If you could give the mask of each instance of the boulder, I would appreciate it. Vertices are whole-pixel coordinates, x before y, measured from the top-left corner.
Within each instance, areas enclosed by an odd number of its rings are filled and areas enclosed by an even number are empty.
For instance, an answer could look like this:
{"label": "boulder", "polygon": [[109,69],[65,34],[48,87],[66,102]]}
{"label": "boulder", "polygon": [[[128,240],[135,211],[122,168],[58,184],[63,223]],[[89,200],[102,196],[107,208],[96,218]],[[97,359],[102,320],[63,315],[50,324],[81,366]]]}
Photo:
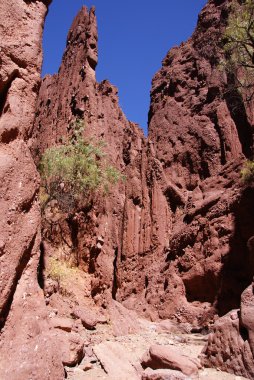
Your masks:
{"label": "boulder", "polygon": [[70,314],[75,318],[80,319],[83,325],[86,329],[93,330],[96,328],[97,320],[96,315],[92,312],[89,310],[85,310],[77,308],[73,310],[74,311]]}
{"label": "boulder", "polygon": [[149,367],[153,369],[171,369],[180,371],[186,375],[190,376],[198,373],[198,370],[200,366],[198,362],[186,356],[181,354],[181,352],[172,346],[152,345],[149,349],[144,355],[141,360],[141,364],[143,368]]}
{"label": "boulder", "polygon": [[[207,367],[212,367],[247,378],[252,379],[254,378],[254,365],[253,356],[248,338],[248,330],[241,325],[239,318],[240,314],[240,310],[233,310],[217,320],[213,327],[212,331],[209,335],[207,344],[202,353],[203,357],[201,362]],[[248,325],[248,319],[247,314],[244,316],[244,320]],[[247,291],[245,295],[249,292]]]}
{"label": "boulder", "polygon": [[101,343],[93,347],[94,352],[101,364],[103,368],[108,375],[110,379],[119,380],[139,380],[140,378],[136,369],[135,363],[132,363],[128,352],[120,343],[116,342],[104,342],[106,343]]}
{"label": "boulder", "polygon": [[165,369],[153,370],[149,368],[147,368],[142,374],[142,380],[186,380],[191,379],[182,373],[183,372],[167,369]]}
{"label": "boulder", "polygon": [[181,324],[171,320],[166,319],[156,323],[156,331],[159,333],[165,333],[184,334],[190,333],[191,329],[192,328],[190,324],[185,323]]}
{"label": "boulder", "polygon": [[73,332],[69,333],[66,332],[62,330],[56,330],[55,334],[54,335],[57,341],[59,349],[59,351],[61,354],[61,358],[63,365],[67,366],[72,367],[80,363],[84,356],[84,343],[79,334]]}
{"label": "boulder", "polygon": [[57,328],[63,330],[67,332],[71,332],[74,323],[72,322],[74,321],[69,318],[57,317],[51,319],[51,325],[55,328]]}
{"label": "boulder", "polygon": [[124,307],[123,305],[116,301],[112,299],[109,303],[108,310],[113,331],[113,332],[115,336],[126,335],[131,333],[135,333],[139,332],[141,327],[139,322],[137,313]]}
{"label": "boulder", "polygon": [[241,300],[241,305],[240,322],[241,326],[247,330],[248,338],[248,342],[249,342],[253,357],[254,355],[254,294],[253,290],[254,284],[252,284],[242,293]]}
{"label": "boulder", "polygon": [[86,372],[87,371],[91,370],[93,367],[92,363],[88,362],[85,362],[85,364],[84,362],[80,368],[84,371]]}

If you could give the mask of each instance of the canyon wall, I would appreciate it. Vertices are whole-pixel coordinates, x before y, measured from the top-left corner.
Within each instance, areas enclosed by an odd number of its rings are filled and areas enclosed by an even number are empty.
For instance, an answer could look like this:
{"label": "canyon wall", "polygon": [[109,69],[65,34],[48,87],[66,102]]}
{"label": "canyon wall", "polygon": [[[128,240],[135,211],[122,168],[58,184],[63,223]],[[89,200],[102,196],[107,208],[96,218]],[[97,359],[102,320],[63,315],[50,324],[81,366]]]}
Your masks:
{"label": "canyon wall", "polygon": [[0,5],[1,22],[0,29],[0,160],[1,195],[0,220],[1,235],[0,240],[0,364],[1,379],[11,379],[15,380],[32,378],[37,379],[63,379],[63,368],[56,354],[53,338],[50,336],[43,291],[39,288],[37,278],[37,269],[39,261],[40,231],[40,206],[38,201],[39,177],[28,146],[28,140],[31,135],[35,110],[35,106],[40,80],[40,72],[42,60],[42,50],[41,46],[43,25],[49,1],[43,1],[3,0]]}
{"label": "canyon wall", "polygon": [[[253,102],[246,104],[239,93],[230,82],[230,78],[221,68],[223,53],[221,46],[221,37],[226,24],[231,2],[227,1],[210,1],[200,13],[197,27],[191,39],[177,48],[172,49],[164,59],[162,68],[155,76],[152,83],[149,131],[149,136],[154,142],[155,154],[162,164],[166,176],[175,182],[185,201],[183,216],[174,223],[167,250],[169,269],[164,269],[161,273],[177,273],[183,281],[187,300],[193,305],[203,304],[210,315],[211,307],[221,316],[212,328],[207,347],[204,351],[204,364],[252,379],[254,375],[253,368],[253,327],[252,323],[253,293],[252,281],[253,277],[253,244],[254,226],[252,218],[254,208],[253,187],[245,187],[239,178],[243,160],[253,158]],[[196,316],[204,320],[204,312]],[[189,313],[189,307],[179,313]]]}
{"label": "canyon wall", "polygon": [[[229,79],[221,67],[223,52],[221,45],[221,37],[226,24],[231,2],[227,1],[209,1],[200,14],[197,27],[192,37],[179,47],[171,49],[165,58],[161,69],[155,76],[152,83],[149,131],[149,137],[153,142],[155,154],[162,165],[165,174],[175,185],[184,200],[184,205],[178,204],[169,195],[169,202],[176,211],[169,244],[166,248],[168,265],[160,273],[166,276],[172,271],[183,280],[186,299],[193,305],[199,303],[214,307],[221,315],[239,305],[241,293],[251,281],[253,274],[252,258],[246,244],[254,232],[251,217],[253,210],[253,189],[242,190],[239,174],[243,159],[252,157],[253,147],[253,121],[250,109],[244,106],[241,96],[229,86]],[[180,209],[182,214],[180,218],[176,216]]]}
{"label": "canyon wall", "polygon": [[[77,211],[78,226],[76,246],[72,243],[69,256],[79,253],[78,264],[94,276],[92,295],[102,303],[110,296],[119,300],[135,293],[144,292],[147,275],[146,271],[140,271],[140,267],[149,267],[154,259],[157,251],[166,245],[170,223],[170,211],[163,193],[164,179],[161,168],[153,154],[153,145],[145,139],[142,130],[135,124],[127,120],[118,104],[117,89],[106,80],[97,84],[95,77],[95,69],[97,62],[97,33],[95,13],[93,7],[89,12],[84,6],[74,21],[67,37],[67,43],[59,73],[53,76],[47,76],[43,79],[37,104],[36,121],[34,127],[32,150],[36,161],[46,148],[71,135],[76,120],[80,118],[85,121],[85,137],[106,143],[105,150],[110,161],[125,175],[126,179],[113,188],[110,195],[96,201],[91,211],[85,214],[82,210]],[[66,224],[63,220],[61,228],[69,238],[75,226]],[[51,243],[56,247],[59,243],[58,233],[50,237]]]}
{"label": "canyon wall", "polygon": [[[170,50],[163,61],[162,67],[152,80],[151,101],[149,116],[149,137],[145,139],[141,130],[133,123],[127,121],[118,104],[117,89],[107,81],[96,83],[95,70],[97,62],[97,33],[94,9],[89,12],[83,7],[73,24],[67,37],[66,48],[58,74],[43,79],[37,104],[36,119],[33,136],[33,154],[36,161],[47,147],[59,142],[63,137],[71,135],[73,122],[76,118],[84,118],[86,126],[85,135],[106,141],[106,150],[111,160],[126,175],[127,181],[118,185],[107,199],[100,200],[86,216],[81,212],[77,217],[80,221],[76,230],[78,238],[69,250],[70,257],[75,250],[79,252],[79,265],[84,266],[94,277],[92,294],[101,304],[110,296],[152,318],[171,318],[200,326],[207,322],[216,314],[222,315],[239,306],[241,293],[250,284],[254,271],[248,242],[254,234],[254,227],[251,221],[253,206],[253,189],[241,189],[240,172],[244,158],[251,158],[253,146],[253,130],[251,114],[244,105],[240,95],[227,91],[228,79],[219,64],[224,54],[219,42],[226,24],[230,5],[229,1],[209,1],[200,14],[197,27],[192,37],[180,46]],[[62,230],[71,237],[73,227],[62,222]],[[58,244],[57,233],[50,236],[53,246]]]}
{"label": "canyon wall", "polygon": [[[49,256],[73,263],[91,275],[91,295],[96,303],[106,308],[112,298],[150,319],[170,318],[180,322],[189,322],[195,331],[210,326],[216,316],[223,316],[214,326],[205,353],[204,363],[253,378],[253,352],[251,312],[253,308],[253,290],[251,284],[254,272],[253,249],[254,224],[253,220],[254,200],[253,187],[243,186],[239,175],[244,161],[253,155],[253,119],[252,108],[245,105],[240,94],[232,89],[230,79],[220,67],[223,51],[220,43],[230,10],[230,0],[210,0],[200,13],[197,27],[192,37],[186,42],[168,52],[152,82],[148,139],[138,125],[127,120],[118,103],[117,89],[106,80],[97,83],[95,73],[98,58],[97,49],[97,30],[95,10],[83,7],[73,22],[67,37],[66,47],[58,74],[48,75],[40,82],[41,52],[41,39],[44,19],[49,1],[3,1],[0,7],[3,22],[1,27],[0,95],[0,164],[1,176],[0,261],[1,317],[0,367],[3,380],[12,372],[14,378],[63,379],[62,361],[56,348],[57,337],[49,326],[43,291],[45,266]],[[92,141],[103,141],[108,158],[127,178],[115,185],[107,197],[95,196],[92,207],[76,209],[74,213],[60,213],[54,202],[49,202],[43,215],[41,240],[41,222],[39,202],[39,178],[36,167],[43,153],[47,148],[61,143],[74,133],[75,122],[80,119],[85,121],[84,135]],[[226,341],[231,349],[231,360],[224,360],[227,349]]]}
{"label": "canyon wall", "polygon": [[[77,211],[75,226],[63,219],[60,223],[65,241],[72,241],[66,249],[68,259],[78,254],[78,264],[92,275],[92,294],[94,300],[105,307],[111,297],[151,319],[172,318],[179,322],[189,322],[196,329],[207,327],[212,323],[214,315],[222,316],[234,309],[239,309],[242,291],[251,283],[254,272],[251,243],[254,233],[252,218],[254,206],[253,188],[243,186],[239,175],[245,158],[253,158],[253,122],[252,107],[245,105],[241,96],[235,89],[220,64],[223,57],[221,38],[227,22],[231,1],[210,0],[201,12],[193,36],[185,43],[169,51],[162,63],[162,67],[153,79],[149,115],[149,134],[147,140],[137,125],[127,120],[118,105],[117,89],[106,80],[100,83],[96,83],[95,72],[97,61],[97,33],[94,9],[83,8],[74,21],[67,38],[66,48],[58,74],[43,79],[37,104],[36,119],[34,126],[32,152],[37,161],[46,148],[71,135],[74,121],[78,118],[84,119],[86,126],[85,135],[90,138],[102,139],[107,144],[105,149],[110,159],[126,176],[126,181],[114,188],[109,197],[95,201],[92,210],[85,212],[81,210]],[[60,243],[59,230],[46,223],[44,232],[45,240],[45,256],[57,250]],[[215,333],[213,348],[217,343],[217,353],[222,350]],[[209,365],[221,366],[218,360],[206,360]],[[248,374],[242,362],[237,373]],[[223,369],[237,371],[232,363]],[[238,337],[241,329],[238,318]],[[74,232],[75,241],[70,240]],[[243,352],[240,344],[239,352]]]}
{"label": "canyon wall", "polygon": [[195,317],[191,316],[192,324],[195,319],[202,324],[214,313],[222,317],[213,326],[204,355],[204,364],[253,379],[254,374],[253,369],[253,327],[252,323],[253,297],[253,240],[254,232],[253,215],[254,207],[253,186],[244,186],[239,176],[244,159],[253,159],[253,101],[246,104],[227,74],[222,69],[223,52],[221,39],[230,11],[231,1],[209,1],[200,14],[197,27],[191,39],[177,48],[171,49],[163,61],[162,68],[155,76],[152,83],[151,104],[149,115],[149,137],[153,142],[155,155],[161,163],[165,174],[177,187],[184,201],[184,208],[169,197],[170,204],[177,210],[183,208],[181,217],[176,213],[166,253],[166,261],[159,274],[169,279],[166,285],[172,283],[172,275],[180,277],[184,285],[184,294],[189,304],[185,304],[173,315],[169,314],[165,292],[162,297],[163,304],[158,313],[163,317],[174,317],[178,313],[180,321],[186,315],[190,316],[190,306],[195,307]]}

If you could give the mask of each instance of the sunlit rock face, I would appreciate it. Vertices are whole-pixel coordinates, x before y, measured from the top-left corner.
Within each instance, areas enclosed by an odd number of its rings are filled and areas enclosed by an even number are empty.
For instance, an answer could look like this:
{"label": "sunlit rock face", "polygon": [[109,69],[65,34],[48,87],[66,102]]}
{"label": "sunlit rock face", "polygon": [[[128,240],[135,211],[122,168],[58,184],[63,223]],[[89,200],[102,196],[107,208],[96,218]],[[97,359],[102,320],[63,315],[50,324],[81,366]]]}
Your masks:
{"label": "sunlit rock face", "polygon": [[[95,197],[91,209],[78,209],[73,219],[67,215],[55,224],[43,223],[43,259],[63,248],[67,260],[73,260],[91,276],[92,289],[91,296],[100,305],[106,307],[112,298],[152,319],[171,318],[179,322],[189,322],[193,328],[199,329],[210,324],[216,314],[221,316],[241,306],[242,317],[235,332],[239,338],[242,326],[250,332],[245,340],[249,343],[248,358],[252,355],[252,325],[249,317],[252,306],[249,289],[242,293],[251,283],[254,271],[252,241],[254,234],[253,214],[254,206],[253,188],[243,188],[240,178],[240,172],[244,158],[251,158],[253,146],[253,121],[250,107],[245,107],[240,95],[234,97],[227,91],[228,77],[218,66],[224,54],[219,42],[227,21],[230,1],[209,1],[200,14],[196,30],[188,41],[169,51],[152,83],[149,117],[149,135],[146,140],[138,125],[127,120],[118,103],[117,89],[106,80],[97,84],[95,72],[97,61],[97,30],[95,10],[83,7],[75,19],[67,36],[66,47],[58,74],[47,76],[40,82],[42,24],[47,10],[46,1],[3,1],[0,7],[4,22],[0,25],[2,38],[1,45],[0,89],[1,94],[0,113],[0,170],[2,179],[0,260],[1,314],[2,327],[0,365],[6,379],[10,371],[8,356],[15,358],[17,370],[13,378],[30,378],[34,372],[39,379],[63,378],[61,363],[54,346],[58,339],[49,330],[42,292],[37,282],[41,223],[38,196],[39,180],[35,164],[47,148],[60,143],[72,135],[75,120],[84,119],[86,137],[96,141],[103,140],[109,160],[124,174],[126,179],[115,186],[107,197]],[[214,343],[218,352],[224,352],[224,348],[216,337],[216,327]],[[207,349],[206,356],[209,363],[217,367],[221,365],[209,359],[212,352]],[[244,343],[240,340],[238,354],[243,352]],[[245,374],[241,361],[238,373]],[[225,339],[231,339],[233,335],[229,332]],[[230,363],[226,370],[235,369]]]}
{"label": "sunlit rock face", "polygon": [[35,106],[40,80],[40,73],[42,58],[41,42],[44,19],[47,11],[46,2],[41,1],[3,0],[0,5],[1,22],[0,29],[0,169],[1,187],[0,228],[1,232],[0,243],[0,325],[1,329],[0,348],[0,363],[1,379],[52,379],[63,379],[63,369],[54,349],[54,343],[50,336],[46,315],[45,304],[43,294],[37,283],[37,268],[39,260],[40,232],[40,209],[37,197],[39,185],[39,177],[28,146],[28,140],[31,135],[35,112]]}
{"label": "sunlit rock face", "polygon": [[[0,359],[1,379],[27,379],[63,379],[62,360],[56,348],[59,337],[50,330],[43,294],[37,280],[41,238],[41,219],[38,201],[39,179],[36,166],[46,148],[59,143],[71,136],[75,120],[84,119],[86,137],[106,142],[105,149],[109,159],[125,176],[126,180],[115,186],[107,197],[95,197],[92,208],[78,211],[70,223],[67,215],[54,225],[42,224],[43,238],[41,254],[45,259],[59,250],[59,244],[70,260],[74,254],[78,265],[91,275],[92,290],[91,295],[97,303],[106,307],[112,298],[152,319],[171,318],[179,322],[189,322],[193,328],[198,329],[209,326],[215,315],[224,316],[216,322],[204,353],[204,363],[248,377],[253,379],[253,290],[251,284],[254,272],[253,249],[254,230],[253,215],[254,205],[253,188],[244,188],[240,180],[240,172],[244,158],[251,158],[253,147],[253,109],[244,103],[240,94],[229,92],[229,79],[220,67],[223,52],[219,42],[227,21],[230,1],[209,1],[200,14],[196,30],[188,41],[169,51],[152,83],[149,117],[149,135],[146,140],[138,125],[127,120],[118,103],[117,89],[106,80],[97,84],[95,72],[97,61],[97,30],[95,10],[83,7],[75,19],[67,36],[66,47],[58,74],[47,76],[40,82],[42,28],[49,1],[3,1],[0,5],[2,21],[0,27],[0,163],[1,187],[0,230],[0,320],[1,328]],[[83,346],[76,341],[81,356]],[[230,347],[230,360],[226,360]]]}
{"label": "sunlit rock face", "polygon": [[[135,294],[144,301],[144,287],[148,274],[143,268],[151,266],[157,251],[162,251],[168,240],[171,220],[169,207],[163,193],[165,185],[163,173],[159,164],[154,156],[152,143],[146,141],[142,131],[136,124],[127,120],[118,103],[117,89],[106,80],[97,84],[95,77],[95,70],[97,59],[97,29],[94,7],[89,10],[83,6],[72,25],[67,38],[66,47],[58,74],[45,77],[42,82],[37,103],[36,119],[34,127],[32,150],[34,157],[37,162],[45,149],[59,142],[73,133],[73,122],[80,118],[84,120],[85,129],[84,134],[95,141],[103,140],[106,144],[104,149],[110,161],[125,175],[126,179],[113,188],[109,196],[95,200],[92,209],[84,215],[82,210],[78,213],[76,226],[70,225],[63,221],[62,229],[66,235],[66,241],[71,241],[70,256],[77,251],[79,264],[93,276],[92,295],[100,303],[107,303],[107,299],[112,297],[121,300],[131,297]],[[56,231],[50,238],[51,246],[57,245],[58,235]],[[76,227],[75,234],[77,238],[74,243],[71,237]]]}
{"label": "sunlit rock face", "polygon": [[[62,137],[70,135],[72,122],[78,118],[84,119],[86,126],[85,135],[105,140],[107,144],[105,149],[111,160],[126,176],[126,181],[114,188],[111,195],[97,202],[86,218],[80,214],[74,250],[78,249],[80,263],[93,274],[93,295],[98,302],[106,302],[108,295],[152,318],[173,318],[180,321],[188,321],[198,326],[204,324],[217,313],[221,315],[238,306],[241,293],[250,282],[253,274],[247,242],[253,234],[253,226],[250,222],[253,206],[251,189],[242,192],[239,174],[243,159],[251,155],[253,142],[251,116],[239,97],[233,107],[227,91],[227,77],[218,65],[224,54],[218,42],[226,25],[229,9],[229,1],[210,1],[200,13],[197,27],[192,37],[178,48],[173,48],[164,59],[162,67],[152,80],[151,103],[149,114],[149,136],[146,140],[138,126],[128,121],[123,114],[118,104],[117,89],[107,81],[96,83],[95,70],[97,59],[97,35],[95,11],[82,8],[70,29],[62,63],[57,75],[47,76],[43,79],[38,100],[33,137],[33,153],[36,160],[48,146],[58,143]],[[72,226],[67,226],[64,230],[67,235],[71,234]],[[99,242],[102,236],[103,244]]]}

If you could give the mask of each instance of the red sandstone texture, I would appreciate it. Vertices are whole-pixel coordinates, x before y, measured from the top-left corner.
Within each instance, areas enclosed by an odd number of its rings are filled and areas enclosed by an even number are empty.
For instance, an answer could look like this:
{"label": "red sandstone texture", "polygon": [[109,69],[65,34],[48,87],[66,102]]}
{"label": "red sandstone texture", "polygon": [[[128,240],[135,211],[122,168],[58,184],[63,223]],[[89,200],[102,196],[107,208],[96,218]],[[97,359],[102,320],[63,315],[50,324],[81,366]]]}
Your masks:
{"label": "red sandstone texture", "polygon": [[254,205],[252,188],[243,189],[239,174],[244,158],[251,157],[253,145],[253,122],[250,110],[245,107],[239,94],[229,92],[229,78],[218,68],[223,52],[217,45],[226,23],[229,6],[229,1],[210,1],[200,14],[197,28],[190,40],[169,52],[163,62],[162,68],[153,78],[149,116],[149,136],[147,142],[137,126],[127,121],[119,108],[116,89],[107,82],[96,83],[94,70],[97,60],[97,37],[94,10],[82,10],[75,21],[67,38],[67,46],[58,76],[44,78],[39,96],[33,148],[36,155],[68,132],[68,125],[77,117],[83,117],[88,127],[87,133],[106,140],[108,154],[127,177],[126,183],[118,187],[110,198],[104,201],[103,207],[96,205],[87,219],[80,215],[77,232],[77,247],[81,262],[94,275],[92,295],[99,303],[107,302],[107,297],[112,297],[152,318],[172,318],[178,321],[188,321],[198,328],[210,321],[214,314],[222,315],[239,306],[241,293],[251,282],[254,270],[252,256],[247,244],[254,234],[252,219]]}
{"label": "red sandstone texture", "polygon": [[198,373],[198,368],[199,364],[187,357],[181,354],[178,350],[174,349],[170,346],[154,345],[150,347],[148,352],[146,352],[141,360],[141,365],[145,368],[149,367],[153,369],[171,369],[180,371],[186,375],[194,375]]}
{"label": "red sandstone texture", "polygon": [[[243,158],[252,158],[253,150],[253,126],[252,105],[244,105],[240,95],[233,88],[229,78],[218,68],[222,54],[218,41],[225,25],[230,5],[228,1],[209,1],[200,14],[197,27],[191,39],[177,48],[172,49],[164,59],[162,68],[154,77],[152,86],[149,131],[149,136],[153,142],[156,156],[162,164],[165,175],[174,183],[185,202],[179,218],[180,205],[176,204],[173,197],[169,195],[168,200],[175,210],[175,216],[166,253],[166,263],[161,268],[160,275],[166,277],[164,285],[168,290],[163,294],[161,289],[161,305],[159,313],[161,317],[191,318],[199,323],[207,318],[213,311],[221,316],[233,309],[240,307],[240,317],[232,322],[227,315],[216,323],[206,351],[206,364],[251,378],[253,378],[253,364],[251,313],[252,297],[249,290],[243,290],[252,282],[253,274],[252,244],[254,229],[252,217],[254,208],[253,197],[253,188],[244,188],[239,178]],[[169,305],[165,293],[169,293],[173,278],[177,278],[183,288],[184,299],[181,308],[176,309],[173,315],[168,314],[177,304],[172,300]],[[246,309],[246,298],[250,306]],[[247,321],[248,329],[243,323]]]}
{"label": "red sandstone texture", "polygon": [[47,8],[46,1],[3,0],[0,4],[1,21],[0,26],[0,151],[1,204],[0,211],[0,326],[1,330],[0,343],[0,376],[2,380],[10,379],[14,380],[27,379],[63,379],[63,369],[61,361],[57,357],[46,316],[46,310],[43,292],[38,286],[37,275],[37,269],[39,260],[40,230],[40,208],[37,197],[39,185],[39,177],[27,143],[33,123],[37,93],[40,80],[40,72],[42,57],[41,50],[42,28]]}
{"label": "red sandstone texture", "polygon": [[[45,2],[4,2],[0,7],[1,12],[5,17],[1,32],[2,64],[0,71],[0,89],[3,101],[0,105],[1,159],[2,212],[0,249],[1,271],[1,310],[2,326],[0,365],[5,379],[10,371],[8,356],[15,358],[17,374],[13,371],[13,378],[61,379],[63,375],[61,363],[72,365],[81,359],[83,343],[74,333],[68,335],[64,321],[52,323],[65,332],[50,332],[41,289],[37,282],[40,236],[40,218],[37,197],[39,183],[36,169],[27,146],[28,141],[36,164],[46,148],[62,142],[64,137],[71,135],[74,121],[78,118],[84,119],[86,126],[85,133],[87,137],[107,142],[105,149],[110,159],[126,177],[126,181],[118,184],[107,198],[96,198],[90,210],[79,209],[74,215],[62,215],[53,202],[47,206],[42,228],[43,240],[39,270],[39,280],[49,305],[65,311],[72,308],[58,296],[59,284],[46,280],[43,271],[48,268],[49,257],[61,258],[76,264],[91,275],[91,295],[98,304],[107,307],[114,299],[152,319],[170,318],[178,322],[189,322],[195,331],[211,324],[215,315],[221,316],[240,307],[239,319],[226,315],[216,323],[205,353],[204,363],[253,378],[252,294],[250,285],[254,274],[253,247],[254,226],[253,221],[254,200],[253,187],[244,188],[240,180],[240,171],[244,158],[251,158],[253,146],[253,117],[238,93],[232,92],[228,77],[220,70],[218,65],[223,54],[218,42],[226,24],[230,1],[210,0],[199,16],[198,25],[191,39],[168,53],[152,83],[148,140],[136,124],[128,121],[118,105],[117,89],[106,80],[100,83],[96,83],[95,72],[97,61],[97,27],[94,7],[89,12],[84,6],[74,21],[67,37],[67,45],[58,74],[45,77],[42,81],[36,107],[36,118],[33,124],[33,118],[41,60],[41,28],[46,9]],[[51,338],[67,348],[57,356]],[[73,305],[83,303],[77,297],[84,294],[75,288]],[[17,19],[15,31],[11,27],[10,14]],[[229,360],[225,362],[227,346],[232,347]],[[20,334],[13,329],[20,317]],[[17,46],[13,46],[13,36],[16,31]]]}
{"label": "red sandstone texture", "polygon": [[[101,201],[87,214],[80,212],[76,215],[75,226],[61,221],[65,236],[76,236],[69,253],[78,252],[78,263],[94,275],[92,294],[98,302],[106,302],[107,297],[112,297],[152,318],[171,318],[181,321],[187,321],[198,327],[209,321],[217,312],[220,316],[239,305],[241,293],[251,281],[254,270],[247,243],[254,234],[252,219],[253,206],[253,188],[242,189],[239,172],[245,157],[251,157],[253,145],[251,113],[244,106],[240,95],[227,91],[228,79],[218,66],[223,53],[217,44],[226,24],[229,6],[229,1],[210,1],[200,14],[197,28],[190,40],[169,52],[163,62],[162,68],[153,78],[149,116],[149,136],[147,142],[136,125],[127,121],[118,105],[117,90],[107,81],[97,84],[95,77],[95,69],[97,61],[97,40],[96,21],[93,8],[89,13],[84,7],[75,20],[68,35],[63,61],[58,74],[43,80],[37,105],[37,116],[34,128],[33,152],[35,159],[49,146],[60,141],[71,132],[71,122],[77,118],[84,118],[87,127],[86,134],[106,141],[109,157],[127,177],[126,183],[118,186],[110,197]],[[50,233],[52,245],[57,244],[57,233]]]}
{"label": "red sandstone texture", "polygon": [[[139,271],[141,278],[137,281],[131,272],[138,264],[149,267],[154,257],[155,247],[160,246],[162,250],[167,241],[170,224],[169,218],[161,218],[161,214],[169,211],[166,199],[163,195],[163,173],[153,154],[152,144],[146,142],[142,132],[137,125],[128,121],[123,114],[118,104],[117,89],[106,80],[97,84],[94,71],[97,60],[97,33],[94,9],[89,12],[84,6],[74,21],[67,38],[67,44],[59,74],[45,77],[42,83],[37,105],[37,114],[33,136],[34,142],[32,146],[34,156],[38,161],[38,154],[42,153],[46,147],[52,145],[72,132],[71,123],[77,118],[84,118],[86,126],[85,135],[98,139],[103,139],[107,144],[105,149],[110,159],[125,175],[127,180],[114,188],[110,196],[95,203],[93,209],[87,213],[81,211],[76,214],[74,223],[68,224],[66,220],[61,222],[61,228],[71,245],[70,256],[78,252],[78,263],[94,275],[92,295],[102,303],[109,297],[121,299],[137,292],[143,291],[147,272]],[[55,246],[59,243],[57,232],[51,233],[50,222],[44,229],[45,236],[49,236]],[[120,269],[121,265],[125,268],[125,262],[131,275],[127,279],[123,279]],[[72,240],[73,231],[76,237],[75,244]],[[154,167],[150,171],[149,166]]]}

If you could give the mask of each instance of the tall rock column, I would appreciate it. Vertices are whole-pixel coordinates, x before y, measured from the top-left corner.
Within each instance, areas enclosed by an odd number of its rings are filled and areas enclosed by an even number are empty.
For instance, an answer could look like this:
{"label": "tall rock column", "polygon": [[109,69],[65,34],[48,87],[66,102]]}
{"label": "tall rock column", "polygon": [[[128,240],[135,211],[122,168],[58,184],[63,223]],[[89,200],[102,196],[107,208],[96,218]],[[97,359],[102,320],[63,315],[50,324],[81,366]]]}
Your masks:
{"label": "tall rock column", "polygon": [[54,353],[52,341],[50,339],[42,290],[38,287],[37,276],[37,269],[39,260],[40,232],[40,208],[38,200],[39,177],[33,160],[28,147],[28,143],[35,112],[35,104],[40,81],[40,72],[42,60],[42,52],[41,45],[44,20],[50,1],[2,0],[0,4],[1,21],[0,26],[0,189],[0,319],[1,334],[0,339],[0,376],[3,380],[12,378],[13,380],[24,379],[63,379],[62,365]]}
{"label": "tall rock column", "polygon": [[[74,233],[77,241],[71,246],[70,259],[74,256],[78,256],[78,264],[94,275],[92,295],[102,303],[105,295],[121,301],[130,297],[130,304],[140,297],[144,302],[144,296],[147,273],[143,271],[144,259],[148,266],[154,262],[159,247],[164,247],[168,239],[168,230],[170,225],[167,203],[162,193],[159,182],[163,182],[163,176],[152,154],[152,145],[148,144],[140,128],[134,123],[127,120],[118,103],[117,89],[106,80],[96,83],[95,70],[97,62],[97,28],[94,8],[88,9],[84,6],[75,18],[68,33],[66,47],[58,74],[52,76],[48,75],[43,79],[37,103],[36,118],[33,133],[33,158],[38,159],[47,147],[61,143],[63,136],[70,136],[76,119],[83,119],[86,126],[84,134],[95,141],[102,141],[106,143],[104,149],[110,162],[126,176],[126,180],[114,187],[108,196],[94,203],[92,210],[88,213],[79,210],[76,227],[71,223],[61,227],[65,231],[77,227]],[[56,236],[50,232],[51,246],[56,253],[57,240]],[[155,172],[151,169],[148,174],[148,166],[154,166]]]}

